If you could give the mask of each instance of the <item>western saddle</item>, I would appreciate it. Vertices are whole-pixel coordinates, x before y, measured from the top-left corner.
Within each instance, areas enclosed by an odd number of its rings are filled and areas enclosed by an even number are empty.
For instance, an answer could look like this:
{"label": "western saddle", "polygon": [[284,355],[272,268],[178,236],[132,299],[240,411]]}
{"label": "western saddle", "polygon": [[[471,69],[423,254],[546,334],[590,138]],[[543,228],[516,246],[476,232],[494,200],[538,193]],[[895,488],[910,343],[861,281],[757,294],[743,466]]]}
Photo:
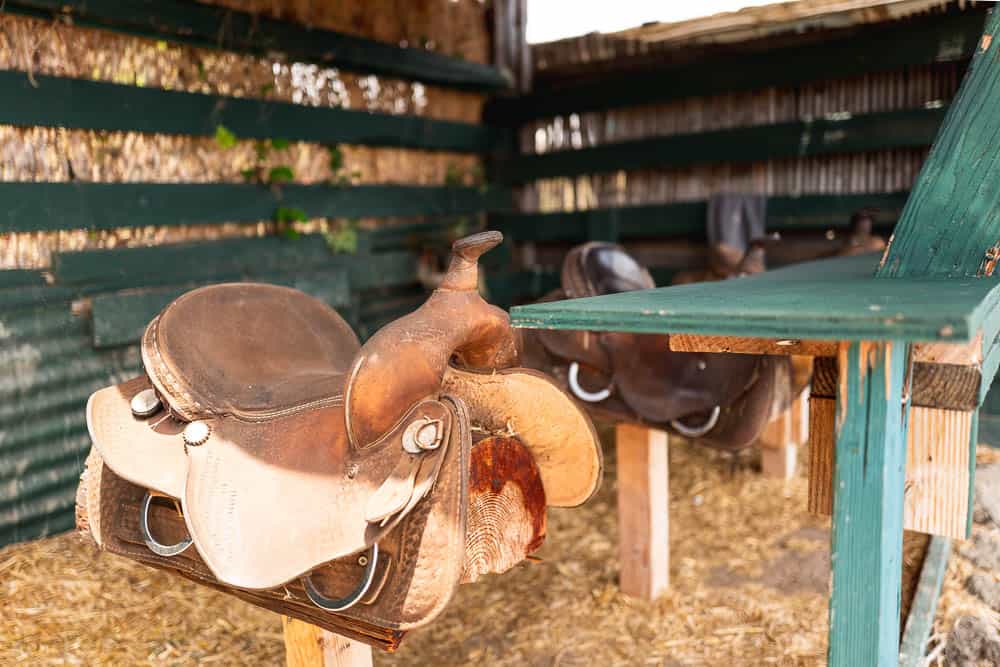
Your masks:
{"label": "western saddle", "polygon": [[537,372],[516,367],[517,352],[507,313],[483,301],[478,292],[478,256],[503,241],[499,232],[486,232],[455,241],[449,270],[441,284],[418,310],[385,326],[362,346],[348,324],[327,305],[295,290],[263,284],[235,283],[198,288],[174,300],[148,326],[140,344],[146,375],[96,392],[88,401],[87,418],[97,462],[99,507],[88,507],[92,535],[104,549],[177,572],[269,607],[279,599],[308,621],[385,648],[394,648],[405,631],[428,623],[444,609],[461,577],[465,555],[470,452],[474,431],[514,431],[535,458],[548,506],[578,506],[594,493],[601,477],[601,452],[591,421],[558,386]]}

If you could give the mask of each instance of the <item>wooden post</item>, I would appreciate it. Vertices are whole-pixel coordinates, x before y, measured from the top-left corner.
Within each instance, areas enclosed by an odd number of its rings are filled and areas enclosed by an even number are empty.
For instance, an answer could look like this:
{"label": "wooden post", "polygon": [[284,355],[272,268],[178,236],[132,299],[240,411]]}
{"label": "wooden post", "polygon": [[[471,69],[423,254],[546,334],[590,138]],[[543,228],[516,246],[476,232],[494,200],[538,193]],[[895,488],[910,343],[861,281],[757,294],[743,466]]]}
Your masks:
{"label": "wooden post", "polygon": [[664,592],[669,587],[669,520],[668,437],[666,432],[633,424],[622,423],[616,426],[620,583],[620,588],[624,594],[651,600]]}
{"label": "wooden post", "polygon": [[373,663],[371,647],[363,643],[348,639],[300,620],[282,616],[286,653],[286,663],[288,667],[372,667]]}
{"label": "wooden post", "polygon": [[763,476],[788,480],[794,477],[796,471],[798,447],[808,438],[808,392],[804,392],[794,399],[786,409],[766,426],[758,441],[761,452],[761,463]]}
{"label": "wooden post", "polygon": [[903,507],[906,447],[903,390],[907,344],[896,341],[843,343],[840,349],[835,446],[832,544],[831,548],[832,586],[830,605],[829,666],[840,667],[899,665],[900,582],[902,561]]}

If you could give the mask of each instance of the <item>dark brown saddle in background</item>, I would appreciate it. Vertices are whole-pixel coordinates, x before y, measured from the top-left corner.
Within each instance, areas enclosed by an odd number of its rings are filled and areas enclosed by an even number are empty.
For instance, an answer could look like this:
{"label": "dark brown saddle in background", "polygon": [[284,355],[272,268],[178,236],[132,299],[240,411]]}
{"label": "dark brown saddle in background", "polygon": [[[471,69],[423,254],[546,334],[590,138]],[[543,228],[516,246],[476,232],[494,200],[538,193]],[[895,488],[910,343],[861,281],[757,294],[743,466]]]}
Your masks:
{"label": "dark brown saddle in background", "polygon": [[[600,447],[590,420],[556,384],[538,372],[518,367],[515,342],[507,314],[478,296],[478,257],[503,240],[498,232],[485,232],[455,242],[450,267],[441,284],[419,309],[385,326],[362,346],[346,322],[327,305],[295,290],[270,285],[239,283],[202,287],[177,298],[148,325],[140,345],[146,375],[94,393],[87,405],[87,420],[94,446],[78,502],[90,533],[102,549],[175,572],[331,630],[387,649],[395,648],[405,631],[427,624],[444,609],[467,568],[467,519],[474,434],[514,433],[527,449],[544,494],[542,506],[577,506],[591,496],[599,484],[602,467]],[[502,485],[504,476],[484,473]]]}
{"label": "dark brown saddle in background", "polygon": [[[556,377],[597,416],[616,420],[635,421],[655,425],[715,448],[733,451],[752,445],[766,424],[788,406],[791,396],[791,370],[788,358],[774,356],[670,351],[668,335],[603,332],[540,330],[524,330],[520,339],[522,362]],[[565,257],[561,274],[561,287],[543,300],[559,300],[654,288],[655,284],[648,271],[640,265],[619,245],[594,241],[574,248]],[[759,245],[730,263],[748,273],[764,268]]]}

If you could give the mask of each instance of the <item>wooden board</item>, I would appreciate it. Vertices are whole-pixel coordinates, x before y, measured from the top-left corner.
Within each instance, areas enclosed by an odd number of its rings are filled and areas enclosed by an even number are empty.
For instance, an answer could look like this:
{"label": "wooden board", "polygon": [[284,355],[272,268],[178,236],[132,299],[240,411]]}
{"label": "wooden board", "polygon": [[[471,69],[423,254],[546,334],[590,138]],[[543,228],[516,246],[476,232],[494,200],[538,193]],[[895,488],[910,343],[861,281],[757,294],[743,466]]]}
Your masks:
{"label": "wooden board", "polygon": [[930,145],[945,115],[944,109],[932,108],[874,113],[853,116],[807,120],[686,134],[651,137],[578,149],[570,149],[501,159],[494,166],[494,178],[501,183],[521,183],[537,179],[655,168],[660,169],[685,167],[690,165],[720,162],[733,163],[900,148],[926,147]]}
{"label": "wooden board", "polygon": [[671,334],[669,342],[670,350],[684,352],[711,352],[780,355],[826,356],[835,355],[838,345],[836,341],[786,339],[780,340],[742,337],[736,336],[712,336],[693,334]]}
{"label": "wooden board", "polygon": [[515,327],[617,331],[648,333],[687,333],[782,339],[850,340],[900,338],[916,341],[969,341],[976,336],[986,320],[997,311],[1000,294],[996,281],[923,279],[893,280],[871,277],[878,260],[877,254],[812,261],[735,280],[684,285],[516,307],[510,311]]}
{"label": "wooden board", "polygon": [[[635,238],[652,238],[666,236],[681,236],[692,240],[704,238],[707,209],[707,201],[695,201],[545,213],[523,212],[503,212],[490,215],[490,224],[515,240],[544,242],[559,241],[577,243],[608,236],[605,240],[622,241]],[[905,203],[908,192],[855,195],[803,195],[795,197],[769,197],[767,203],[766,230],[781,232],[846,228],[853,212],[866,207],[877,207],[876,225],[884,232],[895,222]]]}
{"label": "wooden board", "polygon": [[343,187],[328,185],[285,185],[275,189],[252,184],[87,183],[2,182],[0,186],[0,199],[6,203],[0,214],[0,232],[78,229],[107,229],[156,225],[187,225],[272,221],[279,207],[300,209],[310,218],[343,218],[433,216],[453,216],[506,208],[512,205],[509,191],[499,188],[398,185],[359,185]]}
{"label": "wooden board", "polygon": [[997,149],[1000,119],[995,111],[1000,100],[1000,13],[992,12],[971,64],[932,150],[918,176],[879,274],[885,277],[971,277],[992,275],[1000,256],[997,230],[1000,225],[1000,189],[987,186],[1000,180],[1000,153]]}
{"label": "wooden board", "polygon": [[917,587],[906,622],[901,642],[899,663],[900,667],[922,667],[926,664],[925,655],[925,648],[932,629],[942,585],[951,551],[951,542],[949,538],[935,536],[928,545]]}
{"label": "wooden board", "polygon": [[331,144],[339,143],[478,153],[488,152],[497,140],[497,132],[485,126],[409,115],[399,115],[184,92],[42,75],[0,70],[0,95],[6,102],[0,108],[0,123],[16,125],[205,136],[213,136],[218,126],[224,126],[239,138],[267,139],[277,137],[289,140]]}
{"label": "wooden board", "polygon": [[910,66],[964,60],[971,55],[982,31],[985,16],[979,12],[956,15],[934,15],[896,23],[866,26],[837,33],[830,33],[811,44],[781,48],[762,48],[750,53],[726,53],[684,61],[684,53],[656,54],[647,67],[631,72],[616,72],[610,75],[592,63],[580,68],[590,73],[595,80],[566,84],[566,75],[560,75],[562,86],[539,79],[531,95],[494,100],[486,115],[488,122],[519,125],[533,119],[739,91],[792,86],[817,80],[817,76],[834,79],[900,70]]}
{"label": "wooden board", "polygon": [[194,4],[180,0],[142,0],[124,3],[113,0],[12,0],[4,3],[3,11],[44,18],[63,17],[77,25],[115,31],[160,40],[172,41],[204,48],[228,50],[264,56],[273,51],[283,52],[293,61],[309,62],[356,72],[377,74],[472,90],[494,91],[508,87],[508,79],[496,68],[419,48],[409,48],[226,8],[207,4]]}

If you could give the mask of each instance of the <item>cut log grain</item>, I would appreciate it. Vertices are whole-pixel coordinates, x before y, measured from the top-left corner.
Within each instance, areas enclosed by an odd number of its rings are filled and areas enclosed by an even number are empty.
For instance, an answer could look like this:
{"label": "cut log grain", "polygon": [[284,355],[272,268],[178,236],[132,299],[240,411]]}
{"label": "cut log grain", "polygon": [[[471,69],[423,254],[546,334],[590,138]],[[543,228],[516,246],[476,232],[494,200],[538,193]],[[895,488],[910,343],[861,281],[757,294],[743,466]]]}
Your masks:
{"label": "cut log grain", "polygon": [[[389,650],[397,648],[406,632],[389,630],[325,612],[308,602],[299,581],[290,582],[280,589],[253,591],[231,588],[216,581],[193,548],[169,559],[155,555],[144,546],[137,528],[140,505],[144,491],[115,476],[94,449],[88,457],[77,495],[77,527],[100,545],[107,539],[118,545],[120,552],[145,564],[166,570],[277,613],[295,618],[346,638]],[[546,521],[546,500],[538,469],[529,451],[516,437],[492,437],[476,443],[471,452],[470,500],[467,528],[469,562],[463,575],[463,581],[474,581],[485,573],[507,571],[544,541]],[[187,535],[183,517],[171,507],[153,505],[150,516],[153,532],[167,541],[175,541]],[[123,512],[127,517],[111,536],[102,534],[101,516],[108,517],[108,512]],[[109,530],[113,523],[106,520],[104,529]]]}
{"label": "cut log grain", "polygon": [[545,539],[546,523],[546,499],[539,471],[530,452],[516,437],[493,436],[476,443],[473,448],[470,474],[466,558],[461,579],[462,583],[475,582],[484,574],[505,572],[522,561],[539,547]]}

